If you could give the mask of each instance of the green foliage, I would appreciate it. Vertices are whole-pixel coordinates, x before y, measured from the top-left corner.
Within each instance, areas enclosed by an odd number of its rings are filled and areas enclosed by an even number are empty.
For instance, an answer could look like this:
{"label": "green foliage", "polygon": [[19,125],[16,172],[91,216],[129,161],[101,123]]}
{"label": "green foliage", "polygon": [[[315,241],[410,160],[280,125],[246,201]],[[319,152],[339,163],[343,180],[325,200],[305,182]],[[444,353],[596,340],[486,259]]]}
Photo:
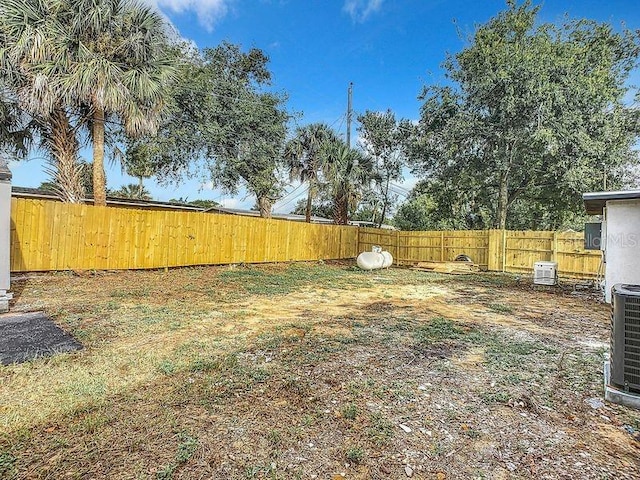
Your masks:
{"label": "green foliage", "polygon": [[380,413],[377,412],[370,415],[370,424],[367,430],[367,434],[372,441],[379,445],[387,445],[394,436],[393,426],[391,422]]}
{"label": "green foliage", "polygon": [[[326,168],[324,151],[328,143],[337,141],[338,137],[330,127],[322,123],[317,123],[297,128],[294,138],[288,141],[285,148],[284,157],[291,181],[296,179],[303,183],[308,182],[307,198],[304,207],[304,213],[309,223],[313,205],[313,200],[318,192],[322,171]],[[332,215],[324,215],[328,217]]]}
{"label": "green foliage", "polygon": [[268,59],[261,50],[253,48],[244,53],[238,46],[224,42],[218,47],[197,52],[183,46],[174,52],[180,70],[178,83],[174,86],[169,99],[168,114],[161,125],[157,136],[129,142],[128,149],[141,154],[152,165],[155,172],[166,181],[178,181],[185,175],[194,174],[209,178],[216,185],[234,194],[242,184],[256,196],[262,216],[270,216],[271,205],[280,193],[280,185],[276,172],[282,161],[288,115],[283,106],[285,100],[283,96],[264,91],[271,77],[267,67]]}
{"label": "green foliage", "polygon": [[12,479],[17,477],[17,471],[14,464],[15,464],[16,458],[12,454],[8,452],[2,451],[0,454],[0,477],[8,479]]}
{"label": "green foliage", "polygon": [[2,86],[7,87],[35,119],[39,136],[53,163],[53,176],[65,201],[78,201],[86,192],[81,191],[81,173],[77,164],[79,130],[86,128],[90,131],[89,139],[93,143],[94,195],[96,203],[104,205],[106,188],[103,164],[106,141],[110,140],[105,122],[122,121],[127,134],[134,136],[154,131],[163,109],[167,84],[171,83],[175,69],[165,55],[169,41],[165,20],[155,9],[130,0],[89,0],[80,2],[25,0],[16,0],[0,5],[0,36],[2,40]]}
{"label": "green foliage", "polygon": [[152,200],[152,197],[148,190],[141,184],[126,184],[128,185],[123,185],[120,189],[110,192],[110,196],[121,198],[131,199],[146,200]]}
{"label": "green foliage", "polygon": [[[0,76],[0,150],[10,153],[18,157],[24,157],[28,151],[32,138],[34,126],[29,123],[26,116],[24,115],[15,99],[10,98],[7,94],[5,79]],[[4,45],[0,42],[0,48]]]}
{"label": "green foliage", "polygon": [[357,416],[357,406],[352,403],[347,405],[342,409],[342,417],[348,420],[355,420]]}
{"label": "green foliage", "polygon": [[206,209],[218,206],[220,206],[221,205],[217,202],[213,200],[203,199],[198,199],[187,202],[190,205],[198,206]]}
{"label": "green foliage", "polygon": [[509,305],[497,303],[493,303],[488,305],[489,309],[495,312],[502,313],[507,313],[505,314],[513,313],[513,308]]}
{"label": "green foliage", "polygon": [[214,207],[221,206],[218,202],[208,199],[204,199],[188,200],[188,198],[183,198],[181,197],[177,199],[175,198],[170,199],[169,202],[178,203],[200,207],[204,209],[208,209]]}
{"label": "green foliage", "polygon": [[[322,189],[319,195],[313,200],[311,207],[311,215],[331,219],[333,216],[333,205],[330,198],[329,200]],[[291,213],[299,215],[306,215],[307,207],[307,199],[300,199],[295,205],[291,212]]]}
{"label": "green foliage", "polygon": [[[446,179],[433,178],[419,182],[413,189],[406,202],[399,207],[394,218],[395,225],[403,230],[484,229],[490,225],[491,219],[491,211],[486,207],[478,204],[478,198],[483,194],[479,187],[469,188],[463,184],[458,185]],[[464,176],[467,180],[471,181],[470,177]]]}
{"label": "green foliage", "polygon": [[[392,111],[388,110],[383,113],[371,111],[367,111],[362,115],[358,116],[360,138],[360,142],[364,152],[372,159],[375,174],[374,179],[378,187],[376,192],[378,197],[373,210],[375,221],[380,225],[384,223],[394,199],[390,195],[390,182],[402,180],[402,169],[406,161],[402,147],[402,143],[406,136],[406,130],[402,128]],[[381,205],[379,216],[376,211],[378,200]]]}
{"label": "green foliage", "polygon": [[356,209],[360,200],[376,176],[371,157],[364,154],[360,150],[351,149],[341,138],[327,143],[323,152],[324,158],[324,168],[323,175],[326,183],[325,187],[333,203],[333,217],[336,224],[348,225],[349,217],[349,212]]}
{"label": "green foliage", "polygon": [[417,341],[424,344],[429,344],[435,342],[460,338],[463,332],[452,320],[441,317],[436,317],[427,324],[419,327],[416,329],[414,334]]}
{"label": "green foliage", "polygon": [[349,447],[345,452],[345,456],[347,460],[353,463],[357,464],[361,462],[364,457],[364,450],[359,447]]}
{"label": "green foliage", "polygon": [[416,127],[405,121],[404,128],[414,131],[406,147],[414,172],[430,178],[422,187],[438,207],[429,210],[422,201],[415,205],[423,210],[411,224],[438,223],[448,216],[456,227],[471,228],[554,228],[575,221],[575,215],[582,212],[582,192],[603,189],[603,173],[608,179],[608,189],[623,186],[627,167],[638,163],[633,147],[637,133],[636,112],[626,107],[623,101],[629,90],[626,84],[630,71],[636,65],[640,48],[637,33],[626,31],[617,34],[610,25],[583,20],[567,22],[561,26],[537,23],[538,8],[527,2],[519,6],[510,1],[508,9],[477,28],[468,47],[446,60],[444,67],[452,86],[427,86],[422,93],[421,120]]}
{"label": "green foliage", "polygon": [[187,434],[180,434],[178,437],[180,441],[177,451],[175,455],[174,461],[157,472],[156,477],[159,480],[168,480],[174,478],[175,473],[178,468],[190,460],[197,448],[199,443],[197,439]]}

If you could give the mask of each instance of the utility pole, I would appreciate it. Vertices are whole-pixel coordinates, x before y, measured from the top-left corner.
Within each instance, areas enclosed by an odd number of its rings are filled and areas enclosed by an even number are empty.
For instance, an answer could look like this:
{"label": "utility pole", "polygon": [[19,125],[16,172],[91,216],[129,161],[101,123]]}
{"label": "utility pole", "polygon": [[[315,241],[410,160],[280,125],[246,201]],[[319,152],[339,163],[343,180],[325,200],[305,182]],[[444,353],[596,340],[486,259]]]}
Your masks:
{"label": "utility pole", "polygon": [[348,147],[351,148],[351,132],[352,110],[352,102],[353,86],[353,82],[349,82],[348,93],[347,116],[346,123],[347,121],[347,128],[346,139]]}

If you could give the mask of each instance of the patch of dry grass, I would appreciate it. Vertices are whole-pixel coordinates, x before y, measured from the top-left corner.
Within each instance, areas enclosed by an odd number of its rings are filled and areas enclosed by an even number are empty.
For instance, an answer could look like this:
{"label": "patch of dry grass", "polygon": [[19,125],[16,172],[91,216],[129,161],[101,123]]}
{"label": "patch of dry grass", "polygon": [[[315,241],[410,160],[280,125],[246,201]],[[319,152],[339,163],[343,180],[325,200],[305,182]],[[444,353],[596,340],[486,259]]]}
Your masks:
{"label": "patch of dry grass", "polygon": [[37,276],[22,281],[15,309],[43,308],[87,345],[84,351],[0,369],[0,477],[15,478],[247,478],[280,479],[311,478],[404,478],[409,467],[415,478],[612,478],[638,478],[638,443],[622,427],[640,425],[638,412],[610,405],[594,411],[584,400],[601,395],[601,351],[596,347],[607,339],[607,307],[558,291],[539,291],[522,303],[522,287],[510,276],[455,278],[403,270],[363,273],[344,265],[308,265],[183,269],[166,272],[128,272],[78,276],[64,274]]}

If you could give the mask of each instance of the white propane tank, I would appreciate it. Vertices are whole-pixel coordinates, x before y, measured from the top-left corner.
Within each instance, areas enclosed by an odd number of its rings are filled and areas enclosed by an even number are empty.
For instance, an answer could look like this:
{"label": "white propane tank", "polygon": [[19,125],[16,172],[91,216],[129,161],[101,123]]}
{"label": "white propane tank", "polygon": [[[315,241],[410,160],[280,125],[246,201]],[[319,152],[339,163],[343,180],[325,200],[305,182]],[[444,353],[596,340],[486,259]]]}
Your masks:
{"label": "white propane tank", "polygon": [[382,268],[385,260],[385,258],[382,253],[374,252],[364,252],[357,256],[357,264],[360,269],[369,271],[372,270]]}
{"label": "white propane tank", "polygon": [[391,254],[387,251],[382,251],[381,254],[382,254],[384,258],[383,267],[381,268],[388,268],[392,265],[393,261],[393,258]]}

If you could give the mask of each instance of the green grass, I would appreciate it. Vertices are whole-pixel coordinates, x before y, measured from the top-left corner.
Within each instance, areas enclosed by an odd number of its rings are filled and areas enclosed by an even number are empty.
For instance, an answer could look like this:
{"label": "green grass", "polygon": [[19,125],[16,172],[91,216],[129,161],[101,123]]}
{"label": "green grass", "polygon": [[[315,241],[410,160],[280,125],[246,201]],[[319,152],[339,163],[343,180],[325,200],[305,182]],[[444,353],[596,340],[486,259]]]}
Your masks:
{"label": "green grass", "polygon": [[435,317],[428,324],[417,327],[414,331],[414,336],[417,342],[421,344],[431,344],[448,340],[452,340],[459,339],[463,334],[463,330],[451,320],[443,317]]}
{"label": "green grass", "polygon": [[348,420],[355,420],[357,416],[357,406],[352,403],[347,405],[342,409],[342,417]]}
{"label": "green grass", "polygon": [[345,452],[345,458],[349,461],[353,463],[358,464],[363,460],[364,456],[364,450],[359,447],[349,447]]}
{"label": "green grass", "polygon": [[6,452],[0,452],[0,477],[9,480],[17,477],[17,472],[14,465],[16,460],[14,456],[10,453]]}
{"label": "green grass", "polygon": [[167,465],[157,472],[156,477],[159,480],[168,480],[173,479],[178,468],[190,460],[194,454],[198,446],[198,440],[185,433],[178,435],[179,444],[174,459],[169,465]]}
{"label": "green grass", "polygon": [[380,413],[372,413],[369,418],[369,426],[367,430],[368,437],[375,443],[379,445],[385,445],[389,443],[394,436],[393,425],[387,418]]}
{"label": "green grass", "polygon": [[513,313],[513,309],[511,306],[503,304],[498,303],[488,304],[488,308],[494,312],[508,314]]}
{"label": "green grass", "polygon": [[555,348],[537,341],[516,340],[503,335],[494,335],[487,335],[485,342],[486,348],[485,356],[489,365],[496,369],[505,370],[517,370],[526,363],[531,362],[537,362],[542,364],[552,356],[556,355],[559,352]]}
{"label": "green grass", "polygon": [[356,286],[370,283],[369,279],[363,275],[356,275],[347,269],[341,269],[321,264],[290,264],[281,269],[272,271],[266,271],[258,267],[248,266],[243,266],[221,272],[218,277],[224,282],[235,284],[249,294],[262,296],[267,295],[284,295],[306,286],[320,286],[326,288],[338,288],[350,285]]}

